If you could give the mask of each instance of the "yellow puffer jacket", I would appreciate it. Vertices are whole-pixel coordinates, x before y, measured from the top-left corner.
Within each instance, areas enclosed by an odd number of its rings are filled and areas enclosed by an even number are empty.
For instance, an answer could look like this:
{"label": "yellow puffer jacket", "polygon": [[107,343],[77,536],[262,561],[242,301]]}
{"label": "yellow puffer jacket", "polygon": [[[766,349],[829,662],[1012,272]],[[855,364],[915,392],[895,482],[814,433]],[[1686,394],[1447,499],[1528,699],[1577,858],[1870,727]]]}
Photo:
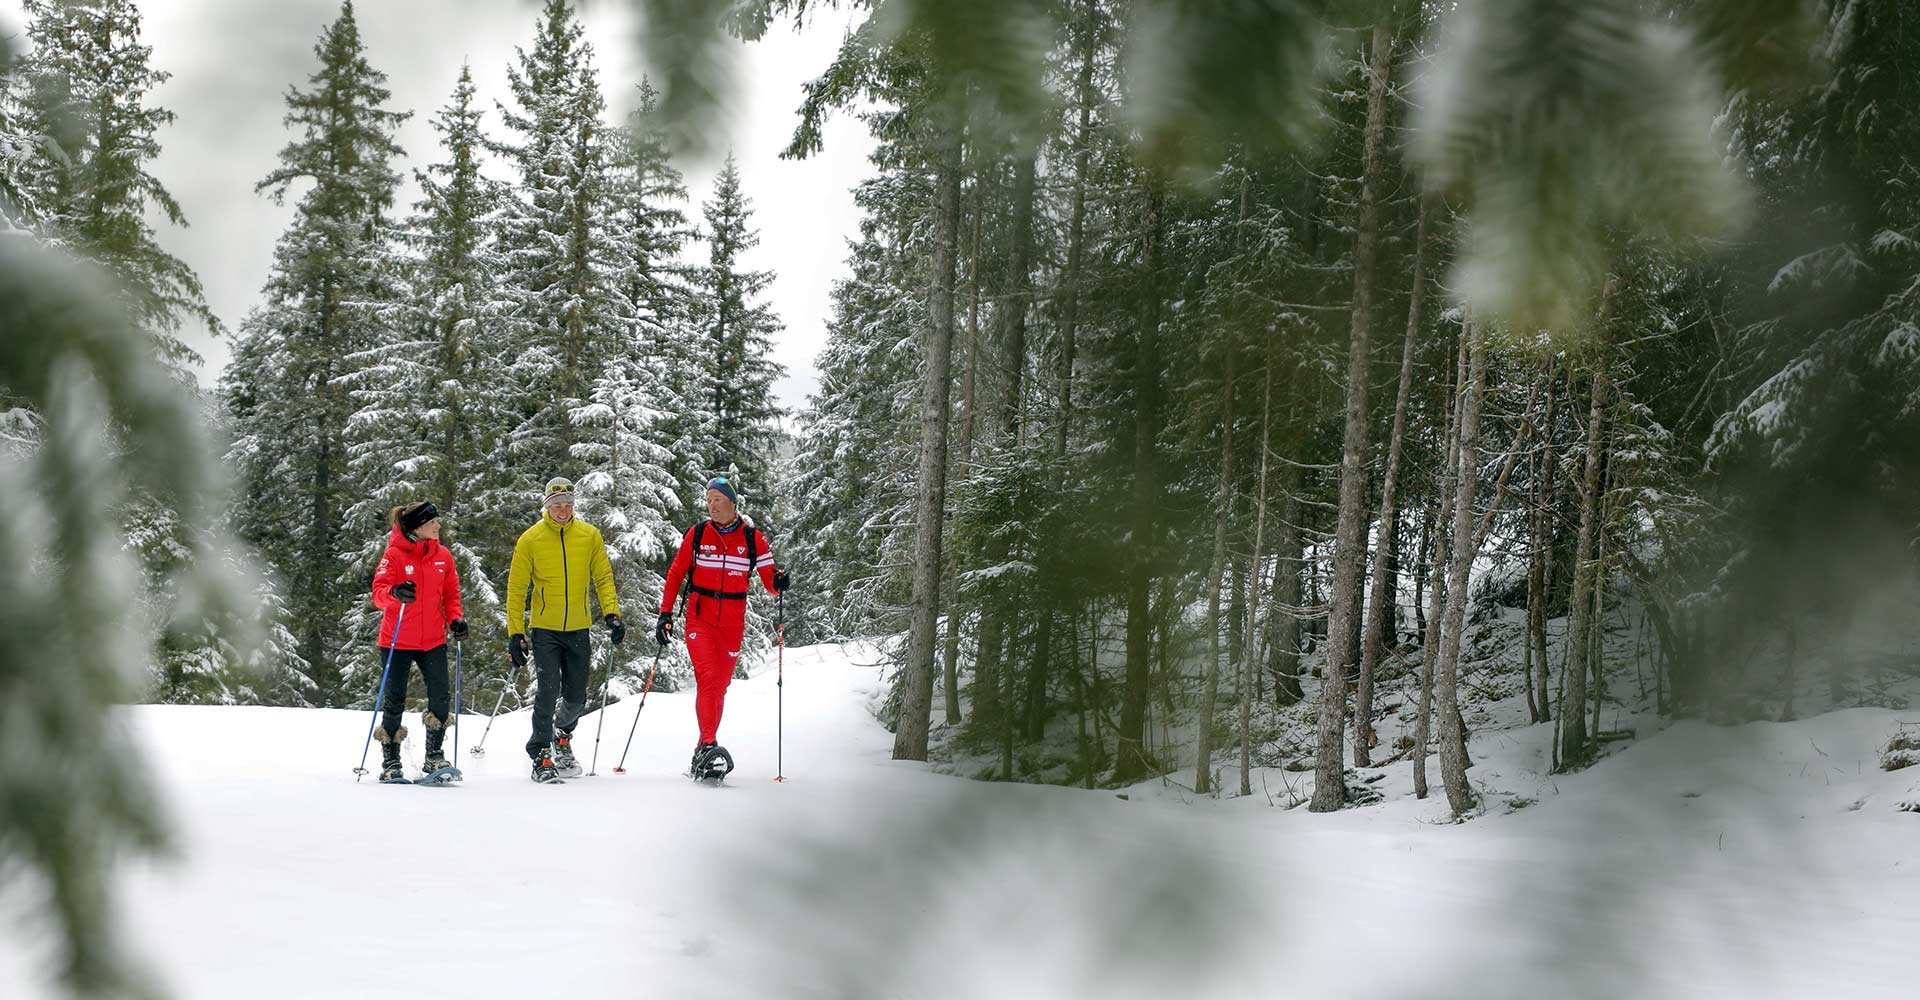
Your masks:
{"label": "yellow puffer jacket", "polygon": [[[528,627],[558,631],[590,628],[599,616],[620,613],[609,559],[602,536],[595,527],[575,517],[563,526],[543,512],[541,520],[526,530],[516,541],[507,585],[506,606],[508,635],[520,634]],[[592,613],[588,603],[589,582],[598,596],[599,613]],[[523,625],[523,615],[531,610],[531,622]],[[530,604],[528,596],[529,586],[533,590]]]}

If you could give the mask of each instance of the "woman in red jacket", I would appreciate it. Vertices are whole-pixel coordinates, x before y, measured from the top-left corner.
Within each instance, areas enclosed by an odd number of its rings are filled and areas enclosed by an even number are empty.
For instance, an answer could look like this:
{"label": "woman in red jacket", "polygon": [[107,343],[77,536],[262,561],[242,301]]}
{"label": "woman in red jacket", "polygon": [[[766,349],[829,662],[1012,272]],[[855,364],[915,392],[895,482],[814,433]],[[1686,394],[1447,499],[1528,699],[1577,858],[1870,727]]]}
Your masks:
{"label": "woman in red jacket", "polygon": [[[438,541],[441,527],[435,505],[426,501],[394,507],[390,512],[390,539],[372,583],[372,600],[384,613],[376,641],[383,664],[391,652],[393,669],[387,678],[382,701],[383,719],[373,736],[383,746],[382,780],[401,777],[400,742],[406,734],[401,722],[412,665],[418,665],[427,687],[428,707],[422,720],[428,732],[422,769],[425,774],[449,766],[442,749],[446,726],[451,720],[446,637],[463,638],[468,630],[461,611],[458,579],[452,554]],[[401,623],[397,637],[394,631],[397,619]]]}

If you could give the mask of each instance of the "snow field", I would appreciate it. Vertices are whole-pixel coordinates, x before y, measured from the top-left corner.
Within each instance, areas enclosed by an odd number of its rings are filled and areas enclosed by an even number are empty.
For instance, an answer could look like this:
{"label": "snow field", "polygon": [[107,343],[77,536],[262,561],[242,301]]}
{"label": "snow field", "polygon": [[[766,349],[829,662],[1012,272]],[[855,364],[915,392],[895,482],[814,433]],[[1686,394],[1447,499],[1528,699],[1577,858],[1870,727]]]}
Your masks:
{"label": "snow field", "polygon": [[[612,775],[635,702],[610,707],[595,776],[548,788],[527,780],[525,712],[499,717],[481,759],[466,753],[486,720],[465,717],[457,788],[386,787],[352,776],[369,716],[360,712],[145,706],[125,710],[171,803],[182,856],[178,864],[133,864],[115,875],[128,939],[177,998],[358,997],[420,992],[457,997],[1476,997],[1908,997],[1920,920],[1920,815],[1898,811],[1920,776],[1878,770],[1874,752],[1905,713],[1860,708],[1787,724],[1674,725],[1574,775],[1544,775],[1547,725],[1478,732],[1471,746],[1488,813],[1466,824],[1446,824],[1444,797],[1411,799],[1395,764],[1384,804],[1320,817],[1254,797],[1199,801],[1157,780],[1116,792],[970,782],[890,759],[891,738],[869,713],[885,686],[872,647],[848,644],[786,651],[785,785],[773,778],[776,689],[770,664],[732,686],[721,736],[741,765],[724,788],[700,788],[680,775],[695,735],[690,693],[650,695],[624,775]],[[46,934],[10,934],[0,946],[0,997],[49,997]],[[14,927],[39,927],[31,885],[0,885],[0,914]],[[582,762],[592,758],[594,715],[575,731]],[[409,766],[419,761],[417,720],[410,715]]]}

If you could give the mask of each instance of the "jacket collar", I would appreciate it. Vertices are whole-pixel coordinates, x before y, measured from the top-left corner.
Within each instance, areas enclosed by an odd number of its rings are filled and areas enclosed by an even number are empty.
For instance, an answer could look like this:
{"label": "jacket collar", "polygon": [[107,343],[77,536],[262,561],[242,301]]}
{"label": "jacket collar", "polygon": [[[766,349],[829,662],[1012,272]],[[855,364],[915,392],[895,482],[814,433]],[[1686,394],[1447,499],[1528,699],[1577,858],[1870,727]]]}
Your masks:
{"label": "jacket collar", "polygon": [[584,523],[577,512],[564,526],[555,521],[547,511],[543,510],[540,523],[549,529],[557,533],[568,527]]}

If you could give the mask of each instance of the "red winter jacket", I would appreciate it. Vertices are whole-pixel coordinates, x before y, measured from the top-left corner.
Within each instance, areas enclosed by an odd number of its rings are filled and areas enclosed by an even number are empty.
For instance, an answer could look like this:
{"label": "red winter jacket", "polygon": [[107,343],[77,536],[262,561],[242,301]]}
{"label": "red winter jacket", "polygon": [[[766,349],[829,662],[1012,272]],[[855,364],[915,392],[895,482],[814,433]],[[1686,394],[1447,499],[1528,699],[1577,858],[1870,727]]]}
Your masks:
{"label": "red winter jacket", "polygon": [[[671,613],[683,580],[691,570],[687,608],[689,620],[697,620],[715,628],[737,632],[745,631],[746,596],[750,583],[749,572],[757,570],[767,591],[774,592],[773,579],[776,567],[765,533],[753,528],[755,551],[750,555],[746,549],[745,518],[740,517],[724,532],[709,520],[705,522],[698,553],[694,551],[693,539],[699,524],[687,531],[666,577],[660,613]],[[721,598],[717,594],[738,595]]]}
{"label": "red winter jacket", "polygon": [[[388,544],[372,583],[372,600],[384,613],[376,643],[380,647],[427,651],[446,644],[446,624],[463,616],[457,574],[451,552],[432,539],[409,540],[397,525],[391,531]],[[408,605],[397,641],[393,635],[401,604],[390,595],[391,587],[409,579],[415,581],[415,601]]]}

